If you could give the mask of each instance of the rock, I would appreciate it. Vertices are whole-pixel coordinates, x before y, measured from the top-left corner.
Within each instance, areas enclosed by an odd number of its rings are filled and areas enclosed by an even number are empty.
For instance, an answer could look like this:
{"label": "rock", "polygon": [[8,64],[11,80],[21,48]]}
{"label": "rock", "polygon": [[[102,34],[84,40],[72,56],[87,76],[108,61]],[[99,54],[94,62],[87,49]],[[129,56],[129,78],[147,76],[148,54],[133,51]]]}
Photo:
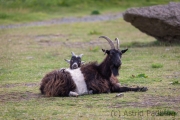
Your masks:
{"label": "rock", "polygon": [[141,31],[149,35],[154,37],[158,40],[160,41],[171,42],[176,42],[180,43],[180,3],[170,2],[169,4],[165,5],[159,5],[147,7],[137,8],[133,8],[129,9],[123,13],[123,17],[125,21],[130,22],[130,23]]}

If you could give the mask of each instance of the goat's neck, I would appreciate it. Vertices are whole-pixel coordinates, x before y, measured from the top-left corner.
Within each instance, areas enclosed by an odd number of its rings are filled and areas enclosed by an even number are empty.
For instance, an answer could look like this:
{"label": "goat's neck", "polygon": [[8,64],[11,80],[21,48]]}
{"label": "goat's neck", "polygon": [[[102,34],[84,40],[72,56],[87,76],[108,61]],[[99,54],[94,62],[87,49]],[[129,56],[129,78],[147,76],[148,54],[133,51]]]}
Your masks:
{"label": "goat's neck", "polygon": [[102,63],[98,65],[100,66],[98,66],[99,68],[99,72],[107,79],[109,79],[110,78],[112,73],[110,67],[110,61],[109,56],[106,56],[106,57]]}

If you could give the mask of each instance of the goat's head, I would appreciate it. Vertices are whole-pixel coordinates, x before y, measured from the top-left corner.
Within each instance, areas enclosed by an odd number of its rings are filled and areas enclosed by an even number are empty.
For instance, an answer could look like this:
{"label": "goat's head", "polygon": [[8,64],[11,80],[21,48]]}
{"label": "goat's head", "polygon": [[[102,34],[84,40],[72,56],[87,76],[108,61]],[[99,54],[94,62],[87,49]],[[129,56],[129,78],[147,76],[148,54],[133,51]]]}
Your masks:
{"label": "goat's head", "polygon": [[122,54],[123,54],[129,49],[121,50],[120,51],[119,44],[119,40],[120,39],[116,38],[115,39],[117,43],[117,47],[115,47],[115,46],[112,41],[112,39],[111,41],[108,37],[104,36],[100,36],[99,38],[103,38],[107,40],[109,43],[111,47],[111,48],[110,50],[106,50],[102,49],[102,50],[106,55],[107,53],[107,59],[108,59],[111,71],[115,77],[116,76],[119,74],[118,72],[120,68],[122,63],[121,60]]}
{"label": "goat's head", "polygon": [[71,52],[72,54],[71,60],[67,60],[67,59],[64,60],[70,64],[70,69],[76,69],[81,66],[82,63],[84,63],[84,61],[81,61],[81,56],[82,58],[83,54],[77,55],[76,56],[74,52]]}

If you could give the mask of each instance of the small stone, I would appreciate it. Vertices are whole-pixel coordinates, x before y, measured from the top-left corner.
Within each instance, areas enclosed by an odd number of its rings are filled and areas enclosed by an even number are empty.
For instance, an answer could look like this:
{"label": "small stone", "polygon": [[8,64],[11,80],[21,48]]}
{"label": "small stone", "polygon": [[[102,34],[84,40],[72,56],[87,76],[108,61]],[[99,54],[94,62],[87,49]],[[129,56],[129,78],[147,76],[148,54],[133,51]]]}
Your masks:
{"label": "small stone", "polygon": [[32,59],[34,58],[32,56],[29,56],[25,58],[29,60]]}

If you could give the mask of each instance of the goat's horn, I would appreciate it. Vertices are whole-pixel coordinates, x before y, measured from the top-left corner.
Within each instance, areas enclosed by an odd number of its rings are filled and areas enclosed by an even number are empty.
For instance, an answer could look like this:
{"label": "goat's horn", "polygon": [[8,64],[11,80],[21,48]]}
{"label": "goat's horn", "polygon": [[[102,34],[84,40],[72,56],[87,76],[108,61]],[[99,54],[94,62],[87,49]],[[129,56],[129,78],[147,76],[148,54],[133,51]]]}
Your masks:
{"label": "goat's horn", "polygon": [[74,52],[70,52],[72,53],[72,56],[76,56]]}
{"label": "goat's horn", "polygon": [[119,39],[117,38],[114,39],[117,41],[117,48],[118,50],[120,46],[119,45]]}
{"label": "goat's horn", "polygon": [[112,39],[111,41],[108,37],[104,36],[100,36],[99,38],[103,38],[107,40],[109,43],[111,47],[111,49],[115,49],[115,47],[112,41]]}
{"label": "goat's horn", "polygon": [[67,63],[70,63],[70,60],[64,59]]}
{"label": "goat's horn", "polygon": [[80,54],[79,57],[81,58],[83,55],[84,54]]}

